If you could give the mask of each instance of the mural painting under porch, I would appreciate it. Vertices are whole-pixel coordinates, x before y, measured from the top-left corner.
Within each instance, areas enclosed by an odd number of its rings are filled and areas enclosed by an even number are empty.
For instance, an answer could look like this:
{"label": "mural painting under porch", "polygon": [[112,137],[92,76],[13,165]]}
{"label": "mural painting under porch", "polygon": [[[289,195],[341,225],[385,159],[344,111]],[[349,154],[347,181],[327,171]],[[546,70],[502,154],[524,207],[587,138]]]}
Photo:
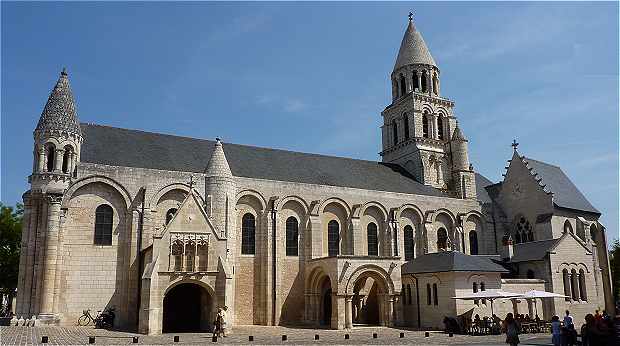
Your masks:
{"label": "mural painting under porch", "polygon": [[389,256],[381,257],[374,257],[370,264],[367,256],[340,255],[309,260],[306,267],[305,302],[304,320],[311,326],[324,326],[334,329],[352,328],[354,324],[365,324],[387,326],[402,325],[402,318],[400,289],[401,285],[400,261],[398,257]]}
{"label": "mural painting under porch", "polygon": [[[168,331],[207,331],[212,328],[211,324],[219,307],[225,306],[229,307],[229,322],[234,324],[234,282],[232,270],[233,264],[227,253],[227,239],[223,233],[216,231],[201,203],[201,199],[193,188],[167,225],[153,236],[152,260],[145,265],[142,277],[140,323],[140,333],[157,334]],[[189,319],[187,325],[180,325],[175,320]]]}

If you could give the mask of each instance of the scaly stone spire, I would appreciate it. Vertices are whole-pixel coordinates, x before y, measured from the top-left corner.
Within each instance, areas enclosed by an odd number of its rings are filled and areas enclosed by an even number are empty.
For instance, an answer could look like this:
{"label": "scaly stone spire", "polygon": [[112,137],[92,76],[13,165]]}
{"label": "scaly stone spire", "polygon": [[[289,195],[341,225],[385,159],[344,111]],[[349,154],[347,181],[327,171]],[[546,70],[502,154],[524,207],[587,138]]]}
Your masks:
{"label": "scaly stone spire", "polygon": [[35,133],[43,133],[51,131],[55,131],[66,132],[77,135],[81,137],[82,135],[75,106],[75,102],[66,70],[63,68],[59,78],[50,95],[39,120]]}
{"label": "scaly stone spire", "polygon": [[394,71],[404,66],[414,64],[423,64],[437,67],[437,66],[420,32],[418,31],[413,23],[412,16],[410,16],[408,26],[403,38],[401,44],[394,68]]}
{"label": "scaly stone spire", "polygon": [[219,138],[216,138],[215,146],[210,159],[208,163],[206,168],[205,173],[207,177],[228,177],[232,178],[232,174],[224,152],[222,144]]}
{"label": "scaly stone spire", "polygon": [[467,141],[467,139],[466,139],[457,123],[456,124],[452,137],[452,141]]}

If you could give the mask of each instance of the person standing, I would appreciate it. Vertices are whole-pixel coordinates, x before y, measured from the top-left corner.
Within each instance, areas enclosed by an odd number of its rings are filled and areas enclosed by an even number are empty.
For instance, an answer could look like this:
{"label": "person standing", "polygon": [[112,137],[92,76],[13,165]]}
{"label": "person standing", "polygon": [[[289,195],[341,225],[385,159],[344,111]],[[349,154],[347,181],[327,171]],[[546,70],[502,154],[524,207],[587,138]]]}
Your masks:
{"label": "person standing", "polygon": [[506,343],[512,346],[517,346],[520,342],[518,335],[520,327],[518,322],[514,318],[512,313],[508,313],[505,319],[503,324],[502,329],[506,334]]}
{"label": "person standing", "polygon": [[574,327],[574,322],[573,318],[570,314],[570,310],[566,310],[565,315],[563,321],[564,326],[562,336],[562,345],[571,346],[575,344],[576,334]]}
{"label": "person standing", "polygon": [[218,308],[218,313],[217,311],[216,317],[214,323],[213,333],[213,337],[219,337],[222,332],[222,326],[221,313],[222,309],[220,308]]}
{"label": "person standing", "polygon": [[223,337],[227,337],[227,306],[226,307],[225,305],[221,311],[221,329]]}
{"label": "person standing", "polygon": [[553,316],[551,322],[552,342],[554,346],[560,346],[561,344],[561,324],[558,316]]}

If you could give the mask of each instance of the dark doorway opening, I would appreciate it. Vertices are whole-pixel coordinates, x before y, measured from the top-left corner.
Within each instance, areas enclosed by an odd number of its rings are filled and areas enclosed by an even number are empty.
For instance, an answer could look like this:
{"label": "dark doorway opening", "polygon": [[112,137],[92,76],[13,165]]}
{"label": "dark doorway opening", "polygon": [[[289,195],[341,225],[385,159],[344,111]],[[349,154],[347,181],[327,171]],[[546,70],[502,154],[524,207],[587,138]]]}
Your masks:
{"label": "dark doorway opening", "polygon": [[163,319],[162,332],[166,333],[173,332],[210,332],[211,298],[208,292],[202,287],[196,284],[184,283],[174,287],[166,293],[163,303]]}
{"label": "dark doorway opening", "polygon": [[321,325],[326,326],[330,326],[331,324],[332,308],[332,291],[331,289],[327,289],[324,294],[323,297],[323,304],[322,302],[323,308],[323,313],[321,317]]}

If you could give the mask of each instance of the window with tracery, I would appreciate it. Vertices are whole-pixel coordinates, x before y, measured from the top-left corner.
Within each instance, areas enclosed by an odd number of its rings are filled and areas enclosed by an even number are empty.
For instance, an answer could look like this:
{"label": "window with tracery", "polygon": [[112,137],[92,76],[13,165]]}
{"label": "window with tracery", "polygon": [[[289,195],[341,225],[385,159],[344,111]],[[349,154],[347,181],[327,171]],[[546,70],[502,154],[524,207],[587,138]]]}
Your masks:
{"label": "window with tracery", "polygon": [[516,224],[515,235],[515,239],[516,243],[522,243],[532,241],[534,240],[534,237],[531,225],[529,221],[524,218],[526,217],[521,216]]}

